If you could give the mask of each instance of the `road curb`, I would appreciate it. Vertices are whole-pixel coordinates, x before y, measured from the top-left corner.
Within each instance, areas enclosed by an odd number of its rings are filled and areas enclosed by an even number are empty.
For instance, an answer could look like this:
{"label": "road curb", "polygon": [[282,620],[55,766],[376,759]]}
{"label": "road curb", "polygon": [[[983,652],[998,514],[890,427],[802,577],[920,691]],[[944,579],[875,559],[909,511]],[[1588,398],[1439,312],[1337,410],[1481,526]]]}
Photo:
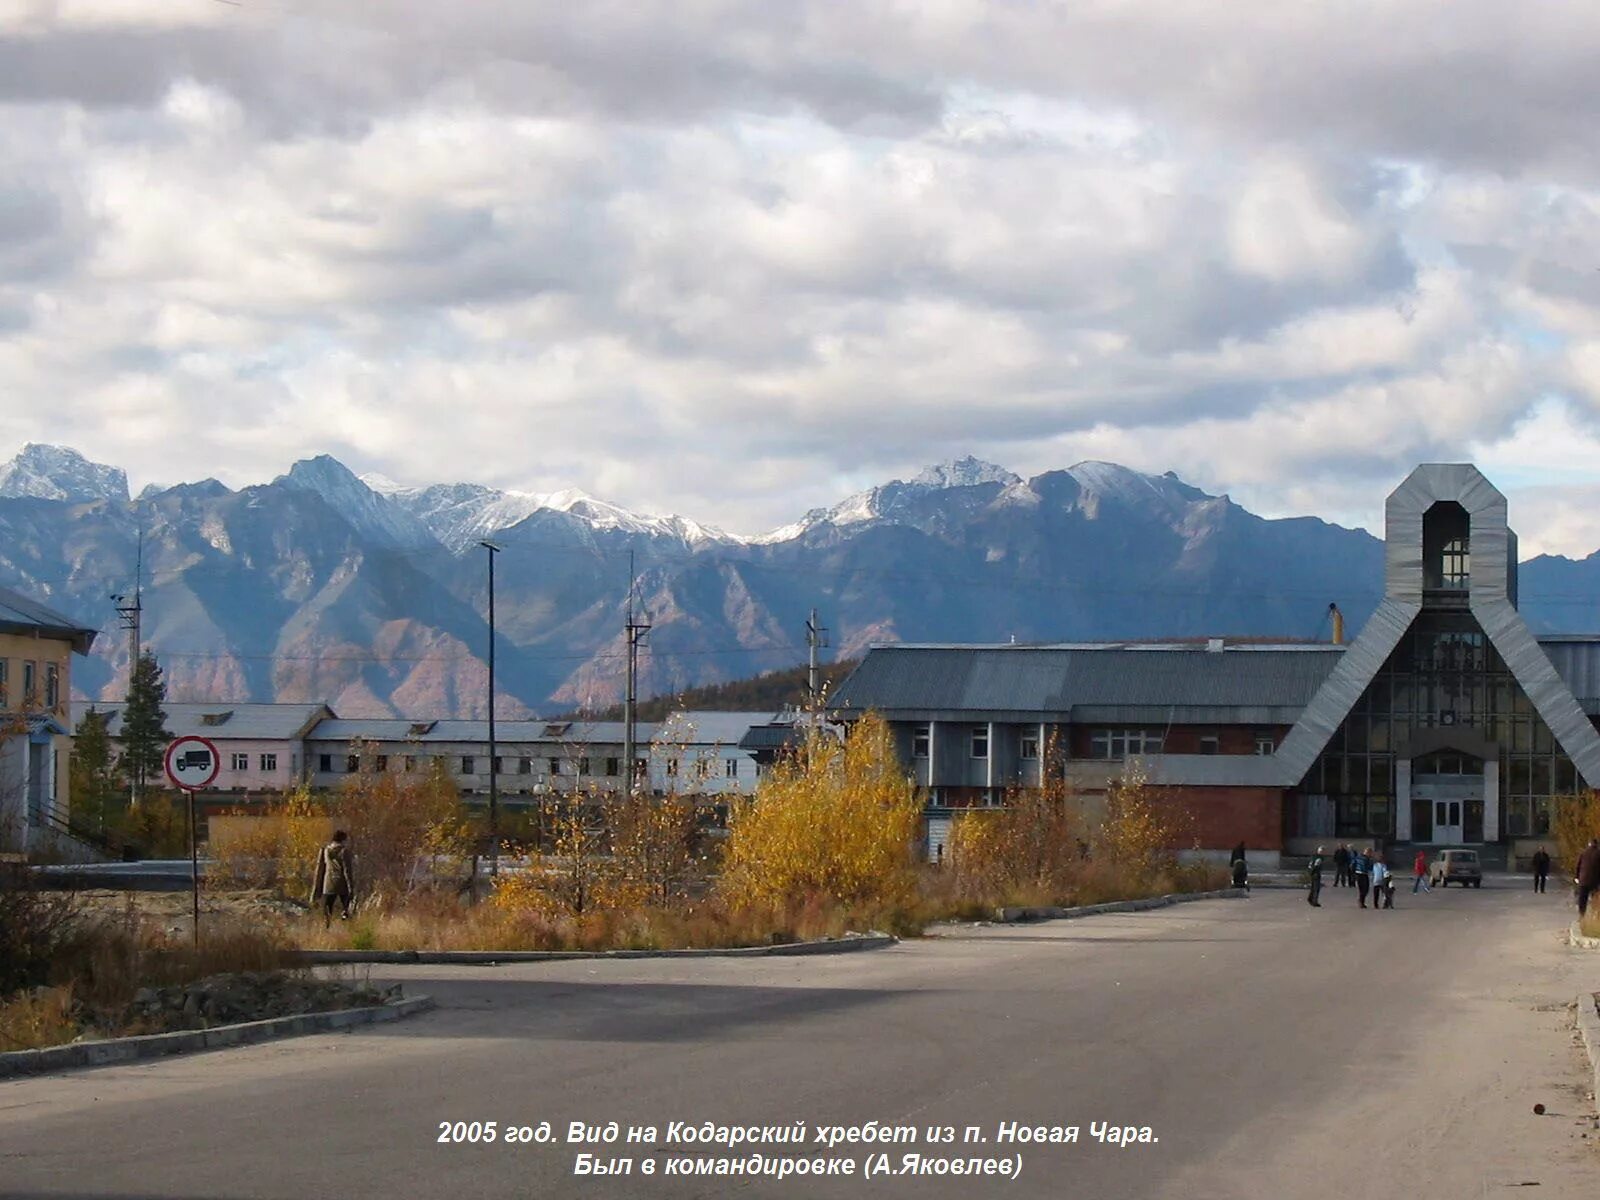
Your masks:
{"label": "road curb", "polygon": [[1589,937],[1581,933],[1578,921],[1573,921],[1567,933],[1567,940],[1571,946],[1586,949],[1600,949],[1600,938]]}
{"label": "road curb", "polygon": [[296,965],[370,964],[459,965],[493,965],[519,963],[621,959],[794,956],[836,954],[885,948],[898,944],[898,937],[883,933],[860,936],[750,947],[656,950],[567,951],[374,951],[302,950],[288,952],[287,961]]}
{"label": "road curb", "polygon": [[430,996],[421,995],[376,1006],[297,1015],[213,1027],[209,1029],[89,1041],[42,1049],[0,1053],[0,1079],[22,1077],[70,1069],[108,1065],[164,1056],[256,1043],[401,1019],[436,1007]]}
{"label": "road curb", "polygon": [[1584,1043],[1591,1064],[1593,1096],[1600,1102],[1600,1012],[1597,1008],[1595,996],[1589,992],[1581,992],[1577,999],[1576,1025]]}
{"label": "road curb", "polygon": [[1248,897],[1248,889],[1228,888],[1205,892],[1170,894],[1161,896],[1074,907],[1034,906],[997,908],[994,919],[1000,923],[1023,923],[1043,920],[1070,919],[1108,913],[1121,913],[1143,911],[1179,903],[1213,899],[1231,899]]}

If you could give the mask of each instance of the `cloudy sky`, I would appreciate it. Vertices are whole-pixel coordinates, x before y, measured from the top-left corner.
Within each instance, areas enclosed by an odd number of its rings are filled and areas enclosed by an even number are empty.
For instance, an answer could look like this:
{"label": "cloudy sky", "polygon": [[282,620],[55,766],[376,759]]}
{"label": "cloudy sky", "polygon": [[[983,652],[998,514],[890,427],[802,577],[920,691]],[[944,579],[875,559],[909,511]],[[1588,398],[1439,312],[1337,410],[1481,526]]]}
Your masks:
{"label": "cloudy sky", "polygon": [[935,0],[725,3],[714,0],[0,0],[0,455],[30,440],[63,442],[128,469],[134,487],[214,475],[235,486],[267,479],[320,451],[404,483],[468,480],[541,492],[574,485],[613,501],[754,533],[924,464],[973,452],[1025,475],[1096,457],[1179,475],[1270,515],[1308,512],[1373,526],[1384,494],[1416,461],[1475,459],[1510,494],[1524,549],[1586,554],[1600,543],[1600,19],[1592,0],[1527,4],[1452,1]]}

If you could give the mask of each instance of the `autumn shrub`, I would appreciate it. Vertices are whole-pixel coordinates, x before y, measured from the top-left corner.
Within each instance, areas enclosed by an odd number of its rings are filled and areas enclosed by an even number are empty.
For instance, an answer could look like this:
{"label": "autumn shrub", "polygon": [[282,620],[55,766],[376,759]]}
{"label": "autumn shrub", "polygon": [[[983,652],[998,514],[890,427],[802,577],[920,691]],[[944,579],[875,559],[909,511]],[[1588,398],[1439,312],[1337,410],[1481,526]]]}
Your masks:
{"label": "autumn shrub", "polygon": [[8,995],[0,993],[0,1052],[38,1049],[70,1042],[77,1036],[81,1027],[76,1014],[76,1005],[71,986],[37,987]]}
{"label": "autumn shrub", "polygon": [[19,866],[0,864],[0,999],[18,990],[44,985],[49,978],[52,965],[80,935],[83,922],[82,914],[70,894],[40,891],[29,872]]}
{"label": "autumn shrub", "polygon": [[1556,872],[1567,871],[1569,880],[1579,855],[1592,839],[1600,837],[1600,792],[1590,789],[1579,793],[1556,797],[1553,803],[1554,808],[1552,830],[1557,846],[1557,863],[1552,866]]}
{"label": "autumn shrub", "polygon": [[260,889],[302,900],[308,899],[312,871],[318,851],[331,832],[334,823],[324,807],[316,802],[307,788],[301,787],[254,812],[231,814],[245,819],[230,825],[227,839],[216,835],[208,848],[211,862],[207,875],[207,886],[213,890]]}
{"label": "autumn shrub", "polygon": [[899,765],[887,724],[870,713],[837,739],[814,725],[794,752],[778,762],[759,783],[754,797],[733,804],[718,894],[732,906],[777,911],[796,899],[814,895],[822,902],[849,907],[890,907],[910,901],[916,886],[913,851],[922,809],[911,783]]}
{"label": "autumn shrub", "polygon": [[493,894],[493,904],[502,910],[578,916],[616,904],[615,871],[608,854],[606,831],[599,804],[591,797],[577,796],[546,813],[545,831],[550,845],[545,852],[530,856],[526,868],[500,875]]}
{"label": "autumn shrub", "polygon": [[1177,869],[1176,848],[1192,840],[1188,821],[1140,772],[1130,771],[1108,789],[1106,819],[1095,832],[1091,842],[1093,855],[1122,871],[1133,881],[1148,886]]}
{"label": "autumn shrub", "polygon": [[359,770],[334,791],[316,795],[303,788],[262,809],[260,826],[217,847],[211,874],[216,887],[265,887],[301,901],[309,897],[317,855],[334,825],[349,832],[354,855],[356,888],[363,904],[432,887],[442,877],[467,874],[473,834],[457,789],[439,759],[426,772],[404,773],[376,770],[374,754],[361,752]]}
{"label": "autumn shrub", "polygon": [[190,853],[190,837],[187,799],[177,792],[146,790],[137,806],[124,806],[114,809],[105,819],[107,837],[116,845],[129,847],[142,857],[159,859],[188,858]]}

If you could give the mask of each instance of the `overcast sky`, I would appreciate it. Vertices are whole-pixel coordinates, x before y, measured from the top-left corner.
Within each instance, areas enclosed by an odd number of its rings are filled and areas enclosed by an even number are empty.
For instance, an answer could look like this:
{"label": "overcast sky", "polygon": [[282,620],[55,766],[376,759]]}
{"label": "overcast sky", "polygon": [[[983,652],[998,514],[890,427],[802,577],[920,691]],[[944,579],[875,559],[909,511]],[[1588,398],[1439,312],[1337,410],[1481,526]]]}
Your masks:
{"label": "overcast sky", "polygon": [[573,486],[623,504],[754,533],[928,463],[972,453],[1027,475],[1097,457],[1180,476],[1268,515],[1308,512],[1376,528],[1383,495],[1418,461],[1474,459],[1510,496],[1524,551],[1591,552],[1600,537],[1600,8],[1575,2],[1251,0],[940,0],[720,3],[709,0],[0,0],[0,458],[28,440],[61,442],[128,469],[134,488],[213,475],[238,487],[321,451],[405,483],[468,480],[538,492]]}

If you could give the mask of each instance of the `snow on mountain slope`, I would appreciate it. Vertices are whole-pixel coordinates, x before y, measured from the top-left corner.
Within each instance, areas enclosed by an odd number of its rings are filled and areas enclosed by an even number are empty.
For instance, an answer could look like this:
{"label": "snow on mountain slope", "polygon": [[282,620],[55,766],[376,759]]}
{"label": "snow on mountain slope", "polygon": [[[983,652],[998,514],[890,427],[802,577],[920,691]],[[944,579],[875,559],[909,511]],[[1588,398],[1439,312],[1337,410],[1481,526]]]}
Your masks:
{"label": "snow on mountain slope", "polygon": [[0,465],[0,497],[27,497],[80,503],[101,500],[124,502],[130,500],[126,473],[118,468],[89,461],[80,452],[67,447],[29,443],[10,462]]}

